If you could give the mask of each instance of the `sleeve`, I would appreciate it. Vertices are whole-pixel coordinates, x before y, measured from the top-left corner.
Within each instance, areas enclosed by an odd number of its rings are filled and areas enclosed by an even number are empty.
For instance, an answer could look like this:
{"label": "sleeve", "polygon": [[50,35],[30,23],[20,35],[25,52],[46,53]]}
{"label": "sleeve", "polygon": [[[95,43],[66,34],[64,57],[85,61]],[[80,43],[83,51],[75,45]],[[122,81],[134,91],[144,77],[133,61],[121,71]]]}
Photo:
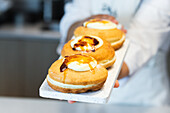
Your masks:
{"label": "sleeve", "polygon": [[168,41],[168,35],[170,32],[170,9],[169,4],[170,6],[170,1],[168,0],[145,0],[135,15],[128,30],[127,38],[130,40],[130,45],[129,49],[125,58],[125,62],[126,62],[129,68],[130,72],[130,76],[132,75],[142,66],[153,56],[157,53],[158,49],[162,46],[165,41]]}
{"label": "sleeve", "polygon": [[59,26],[60,28],[61,38],[59,46],[57,50],[57,51],[59,54],[65,42],[67,35],[67,33],[72,24],[73,24],[78,21],[82,20],[90,16],[90,0],[73,0],[73,1],[66,4],[65,7],[65,13],[60,22],[60,26]]}

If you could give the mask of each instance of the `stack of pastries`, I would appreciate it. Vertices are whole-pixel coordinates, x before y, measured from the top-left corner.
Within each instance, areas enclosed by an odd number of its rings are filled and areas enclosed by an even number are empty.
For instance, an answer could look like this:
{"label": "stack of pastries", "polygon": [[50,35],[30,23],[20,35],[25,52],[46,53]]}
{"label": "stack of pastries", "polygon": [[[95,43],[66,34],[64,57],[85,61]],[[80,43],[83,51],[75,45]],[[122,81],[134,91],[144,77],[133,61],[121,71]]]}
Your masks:
{"label": "stack of pastries", "polygon": [[108,20],[102,19],[92,19],[85,22],[84,22],[83,26],[80,26],[74,30],[74,36],[75,38],[69,41],[64,46],[61,53],[61,58],[53,63],[49,69],[47,77],[47,82],[50,87],[55,90],[58,91],[66,93],[83,93],[89,91],[95,91],[101,89],[103,85],[107,78],[108,74],[107,68],[111,67],[115,62],[116,61],[115,50],[120,49],[123,44],[125,40],[125,35],[121,30],[117,29],[117,25],[114,23]]}

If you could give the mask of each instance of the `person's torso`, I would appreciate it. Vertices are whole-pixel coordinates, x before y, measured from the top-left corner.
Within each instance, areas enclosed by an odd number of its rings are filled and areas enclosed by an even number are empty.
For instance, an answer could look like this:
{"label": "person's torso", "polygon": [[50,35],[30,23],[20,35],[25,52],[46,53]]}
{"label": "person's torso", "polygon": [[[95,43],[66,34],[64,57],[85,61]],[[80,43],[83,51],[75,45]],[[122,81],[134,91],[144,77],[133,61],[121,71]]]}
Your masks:
{"label": "person's torso", "polygon": [[129,25],[130,21],[140,6],[141,2],[141,0],[127,0],[129,1],[121,0],[91,0],[91,11],[92,15],[95,14],[108,14],[113,16],[116,17],[117,20],[123,25],[127,28]]}

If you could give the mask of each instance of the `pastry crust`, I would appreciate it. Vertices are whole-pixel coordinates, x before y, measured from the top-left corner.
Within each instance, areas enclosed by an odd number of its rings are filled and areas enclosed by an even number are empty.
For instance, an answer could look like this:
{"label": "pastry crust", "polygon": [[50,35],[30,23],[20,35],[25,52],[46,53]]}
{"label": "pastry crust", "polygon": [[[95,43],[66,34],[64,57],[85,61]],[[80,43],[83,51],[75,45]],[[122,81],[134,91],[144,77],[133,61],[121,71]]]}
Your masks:
{"label": "pastry crust", "polygon": [[47,77],[47,82],[50,87],[55,90],[65,93],[81,93],[89,91],[89,90],[94,91],[101,89],[103,85],[107,78],[108,74],[108,72],[103,66],[99,65],[98,65],[94,68],[88,71],[75,71],[68,68],[66,69],[62,72],[61,73],[60,68],[63,63],[63,59],[59,59],[53,63],[49,69]]}
{"label": "pastry crust", "polygon": [[[74,32],[74,35],[77,37],[83,35],[90,35],[97,36],[101,38],[106,40],[111,43],[116,42],[122,39],[122,37],[126,36],[125,35],[122,31],[116,28],[114,29],[102,29],[104,30],[100,29],[96,29],[88,28],[81,26],[77,28],[76,28]],[[112,47],[116,50],[120,48],[123,44],[124,41],[120,42],[122,43],[118,43],[112,44]]]}
{"label": "pastry crust", "polygon": [[[90,52],[86,52],[75,50],[73,50],[71,46],[70,47],[72,41],[75,39],[73,39],[71,40],[67,43],[65,44],[61,52],[62,57],[68,56],[76,54],[88,55],[93,57],[94,58],[99,62],[101,62],[105,60],[110,60],[114,58],[115,56],[115,52],[110,43],[105,40],[103,40],[103,45],[99,48],[94,51],[96,52],[88,51]],[[104,65],[105,68],[108,68],[106,67],[111,65]],[[115,61],[113,61],[112,63],[113,65]]]}
{"label": "pastry crust", "polygon": [[122,47],[125,40],[125,38],[123,36],[121,40],[120,38],[120,40],[115,42],[111,42],[111,46],[116,50],[117,50]]}
{"label": "pastry crust", "polygon": [[101,62],[100,64],[106,68],[110,67],[115,63],[116,59],[116,57],[112,58],[114,59],[109,60],[106,62]]}
{"label": "pastry crust", "polygon": [[55,81],[60,82],[65,84],[78,85],[83,85],[96,84],[104,82],[106,80],[108,73],[108,72],[103,66],[99,65],[97,65],[94,69],[87,71],[75,71],[67,68],[67,69],[63,71],[65,72],[60,72],[60,66],[62,65],[63,61],[63,59],[58,59],[60,60],[55,61],[49,69],[48,72],[49,77]]}
{"label": "pastry crust", "polygon": [[57,91],[59,91],[65,93],[83,93],[89,91],[96,91],[102,88],[102,87],[104,83],[105,82],[98,84],[98,85],[87,88],[75,89],[67,88],[63,88],[52,84],[47,80],[48,85],[53,89]]}

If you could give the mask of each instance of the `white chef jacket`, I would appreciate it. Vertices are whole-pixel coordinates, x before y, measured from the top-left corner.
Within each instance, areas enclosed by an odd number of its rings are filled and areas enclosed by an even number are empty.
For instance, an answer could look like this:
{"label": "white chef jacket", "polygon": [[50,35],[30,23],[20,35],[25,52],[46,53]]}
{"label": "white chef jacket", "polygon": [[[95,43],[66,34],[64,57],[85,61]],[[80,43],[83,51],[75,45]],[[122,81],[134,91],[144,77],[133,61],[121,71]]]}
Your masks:
{"label": "white chef jacket", "polygon": [[167,54],[169,50],[170,42],[170,0],[108,0],[74,0],[66,4],[65,9],[65,14],[62,19],[60,25],[60,30],[62,37],[60,45],[59,50],[64,43],[67,35],[68,30],[71,25],[76,22],[84,19],[92,15],[99,14],[109,14],[116,17],[119,22],[124,25],[127,30],[128,30],[127,37],[130,41],[130,46],[125,59],[130,71],[130,75],[119,81],[120,83],[120,88],[113,90],[113,94],[110,98],[109,102],[114,104],[124,104],[147,105],[163,105],[168,104],[169,100],[169,86],[167,68]]}

